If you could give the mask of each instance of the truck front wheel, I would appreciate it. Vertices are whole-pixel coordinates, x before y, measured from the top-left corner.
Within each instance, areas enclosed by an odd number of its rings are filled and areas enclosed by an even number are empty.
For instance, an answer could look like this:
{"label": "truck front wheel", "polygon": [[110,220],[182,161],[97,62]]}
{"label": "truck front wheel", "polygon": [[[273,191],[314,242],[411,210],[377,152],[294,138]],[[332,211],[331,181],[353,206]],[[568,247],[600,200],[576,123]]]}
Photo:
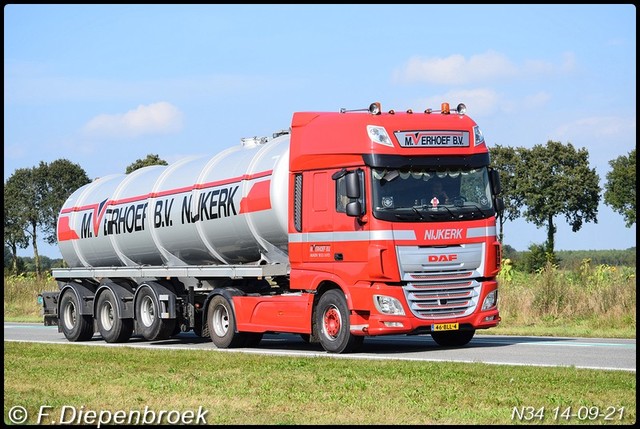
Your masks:
{"label": "truck front wheel", "polygon": [[350,331],[349,312],[346,299],[340,290],[334,289],[326,292],[319,299],[315,313],[316,320],[314,325],[318,331],[316,335],[323,348],[328,352],[335,353],[346,353],[356,351],[362,344],[365,337],[352,335]]}
{"label": "truck front wheel", "polygon": [[65,336],[70,341],[86,341],[92,338],[94,331],[93,317],[86,315],[81,315],[78,300],[73,291],[69,290],[63,293],[60,303],[60,325]]}
{"label": "truck front wheel", "polygon": [[435,342],[441,346],[454,347],[458,347],[463,346],[469,343],[475,334],[475,330],[467,330],[463,331],[450,331],[432,332],[431,335]]}
{"label": "truck front wheel", "polygon": [[176,325],[176,319],[161,319],[159,305],[153,293],[148,287],[144,287],[139,293],[136,303],[136,317],[139,333],[146,339],[151,341],[168,339],[174,332]]}
{"label": "truck front wheel", "polygon": [[105,341],[109,343],[116,343],[128,341],[133,331],[133,319],[119,319],[117,311],[117,301],[112,291],[108,290],[104,290],[100,295],[97,303],[95,316],[100,333]]}
{"label": "truck front wheel", "polygon": [[219,348],[232,348],[245,346],[247,342],[247,337],[245,333],[240,333],[236,332],[236,324],[235,317],[232,306],[227,299],[220,295],[217,295],[212,298],[207,311],[207,322],[209,334],[213,343]]}

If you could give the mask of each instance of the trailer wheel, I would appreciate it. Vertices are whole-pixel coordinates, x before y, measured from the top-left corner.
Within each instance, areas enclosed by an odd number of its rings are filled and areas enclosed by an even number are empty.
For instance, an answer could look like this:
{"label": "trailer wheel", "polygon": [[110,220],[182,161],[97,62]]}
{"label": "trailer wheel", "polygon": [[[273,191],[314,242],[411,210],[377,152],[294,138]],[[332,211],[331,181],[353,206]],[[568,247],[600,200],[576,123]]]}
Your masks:
{"label": "trailer wheel", "polygon": [[65,336],[70,341],[86,341],[92,338],[94,331],[93,317],[79,314],[80,307],[76,295],[70,290],[64,293],[60,302],[60,325]]}
{"label": "trailer wheel", "polygon": [[318,331],[316,335],[323,348],[328,352],[333,353],[348,353],[357,350],[363,343],[364,337],[352,335],[350,331],[349,312],[346,299],[341,291],[334,289],[328,291],[321,296],[319,300],[317,310],[315,313],[316,321],[315,326]]}
{"label": "trailer wheel", "polygon": [[115,296],[111,290],[104,290],[99,296],[97,304],[95,317],[99,331],[105,341],[109,343],[116,343],[128,341],[133,331],[133,319],[122,319],[118,318],[117,309],[117,302]]}
{"label": "trailer wheel", "polygon": [[156,298],[152,291],[148,287],[144,287],[140,291],[136,301],[136,319],[138,326],[139,333],[146,339],[150,341],[163,340],[167,339],[173,334],[176,327],[176,319],[160,319],[160,308]]}
{"label": "trailer wheel", "polygon": [[435,342],[441,346],[456,347],[464,346],[469,343],[475,334],[475,330],[466,330],[464,331],[448,331],[432,332],[431,335]]}
{"label": "trailer wheel", "polygon": [[208,307],[207,316],[207,323],[210,336],[214,344],[219,348],[228,348],[241,347],[246,345],[247,337],[245,333],[239,333],[235,332],[236,328],[235,318],[232,307],[228,300],[220,295],[216,295],[211,300]]}

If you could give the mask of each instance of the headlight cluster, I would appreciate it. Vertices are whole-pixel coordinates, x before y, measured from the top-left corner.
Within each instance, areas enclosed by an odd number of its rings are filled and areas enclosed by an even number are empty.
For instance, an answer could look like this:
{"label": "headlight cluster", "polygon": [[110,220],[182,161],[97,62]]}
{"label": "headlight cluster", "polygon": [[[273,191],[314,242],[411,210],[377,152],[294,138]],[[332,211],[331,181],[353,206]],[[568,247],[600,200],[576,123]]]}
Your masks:
{"label": "headlight cluster", "polygon": [[402,305],[398,299],[392,297],[381,295],[374,295],[373,299],[376,309],[381,313],[391,315],[405,315]]}

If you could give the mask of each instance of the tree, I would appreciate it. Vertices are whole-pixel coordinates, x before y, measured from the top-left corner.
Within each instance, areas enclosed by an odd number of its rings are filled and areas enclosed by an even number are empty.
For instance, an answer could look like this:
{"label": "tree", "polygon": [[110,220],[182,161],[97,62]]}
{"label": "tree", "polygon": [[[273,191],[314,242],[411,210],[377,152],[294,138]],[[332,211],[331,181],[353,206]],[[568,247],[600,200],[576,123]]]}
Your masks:
{"label": "tree", "polygon": [[12,262],[12,254],[10,249],[5,243],[4,248],[4,269],[9,268]]}
{"label": "tree", "polygon": [[56,230],[58,217],[62,207],[71,194],[79,188],[91,182],[86,172],[78,165],[66,159],[59,159],[52,162],[47,166],[45,187],[44,208],[43,230],[46,234],[45,239],[49,244],[55,244],[57,240]]}
{"label": "tree", "polygon": [[623,216],[625,220],[625,226],[628,228],[636,223],[636,150],[635,148],[626,156],[620,156],[614,160],[608,161],[612,169],[606,176],[607,181],[605,185],[604,202],[617,212]]}
{"label": "tree", "polygon": [[[38,235],[42,232],[46,241],[52,244],[56,242],[56,223],[59,212],[66,199],[79,187],[90,182],[89,178],[81,167],[66,160],[62,159],[49,164],[41,161],[37,167],[17,169],[5,184],[5,243],[11,246],[11,240],[15,241],[17,247],[26,248],[29,242],[33,247],[36,276],[41,277],[41,263],[37,245]],[[7,226],[11,227],[11,234],[9,242],[7,236]]]}
{"label": "tree", "polygon": [[[42,212],[42,201],[41,194],[38,190],[40,187],[38,183],[39,179],[39,174],[38,167],[17,169],[5,184],[5,209],[8,205],[11,209],[5,212],[5,225],[12,225],[15,229],[20,228],[25,241],[20,241],[18,247],[26,248],[30,241],[34,248],[34,256],[36,263],[40,263],[37,248],[37,232],[41,216],[38,214]],[[21,234],[16,231],[14,237],[19,237]],[[40,275],[39,271],[35,271],[37,275]]]}
{"label": "tree", "polygon": [[583,222],[597,222],[597,209],[600,198],[599,176],[594,169],[589,168],[588,151],[584,149],[576,150],[571,143],[565,144],[549,140],[546,145],[536,145],[530,150],[523,149],[519,150],[522,161],[518,163],[516,174],[518,178],[516,192],[526,208],[524,212],[525,219],[540,227],[547,226],[546,251],[553,255],[556,228],[553,218],[562,214],[575,232],[581,229]]}
{"label": "tree", "polygon": [[133,163],[126,168],[126,175],[140,168],[148,166],[157,165],[168,165],[168,163],[162,159],[156,154],[148,154],[145,159],[138,159]]}
{"label": "tree", "polygon": [[7,251],[10,255],[10,269],[12,273],[17,274],[18,270],[18,259],[17,252],[18,248],[24,248],[28,247],[29,242],[25,232],[26,219],[19,208],[21,205],[20,201],[21,197],[14,185],[5,183],[4,188],[4,233],[5,255],[5,267],[7,267]]}
{"label": "tree", "polygon": [[513,221],[521,216],[522,198],[516,193],[518,176],[515,174],[518,169],[518,164],[522,161],[518,152],[523,148],[517,149],[496,145],[488,150],[490,151],[491,166],[499,172],[502,190],[501,194],[505,205],[503,216],[499,218],[499,241],[503,243],[504,234],[503,229],[504,224],[507,220]]}

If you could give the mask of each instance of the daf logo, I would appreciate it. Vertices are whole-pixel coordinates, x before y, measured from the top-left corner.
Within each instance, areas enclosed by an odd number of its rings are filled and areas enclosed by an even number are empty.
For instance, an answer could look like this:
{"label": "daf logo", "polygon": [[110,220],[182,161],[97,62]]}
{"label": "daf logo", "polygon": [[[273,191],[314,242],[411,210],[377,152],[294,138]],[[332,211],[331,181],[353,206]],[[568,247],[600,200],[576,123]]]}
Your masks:
{"label": "daf logo", "polygon": [[428,261],[431,262],[452,262],[457,260],[457,254],[444,254],[440,255],[429,255],[428,257]]}

